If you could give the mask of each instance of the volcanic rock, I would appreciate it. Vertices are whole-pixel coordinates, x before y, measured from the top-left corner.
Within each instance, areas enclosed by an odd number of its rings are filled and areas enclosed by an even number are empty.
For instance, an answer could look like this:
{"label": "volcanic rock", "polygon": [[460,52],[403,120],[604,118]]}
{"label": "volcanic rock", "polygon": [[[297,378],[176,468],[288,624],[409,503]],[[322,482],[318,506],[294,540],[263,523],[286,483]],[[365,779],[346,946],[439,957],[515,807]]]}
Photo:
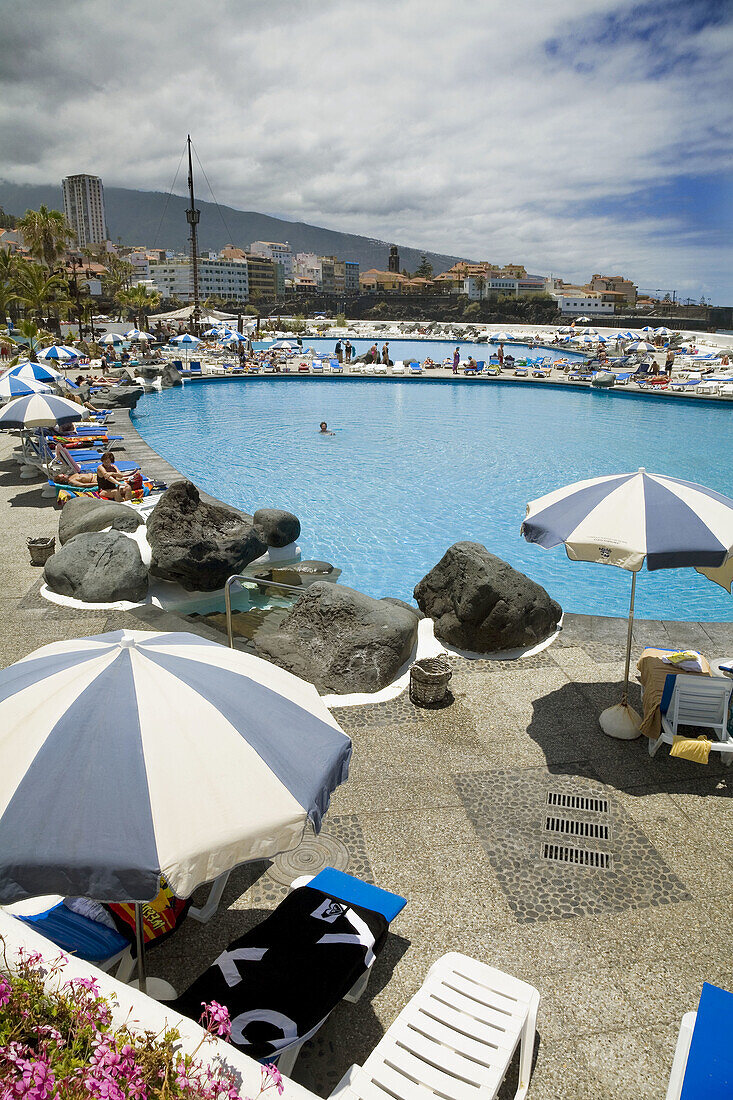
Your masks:
{"label": "volcanic rock", "polygon": [[258,535],[268,546],[279,548],[284,547],[296,541],[302,531],[299,519],[293,513],[273,508],[260,508],[254,514],[254,522]]}
{"label": "volcanic rock", "polygon": [[68,540],[60,550],[49,558],[44,568],[44,578],[51,591],[89,603],[110,603],[122,600],[137,602],[144,600],[147,594],[148,582],[147,571],[136,542],[122,533],[115,531],[103,533],[81,533]]}
{"label": "volcanic rock", "polygon": [[401,607],[377,600],[347,587],[319,581],[309,586],[286,617],[275,626],[264,625],[255,636],[254,641],[259,655],[313,683],[320,692],[332,692],[337,694],[375,692],[391,683],[410,656],[417,637],[417,616]]}
{"label": "volcanic rock", "polygon": [[265,553],[267,546],[260,537],[251,519],[223,506],[201,501],[198,489],[189,481],[181,480],[171,485],[163,495],[148,519],[147,536],[152,552],[151,573],[159,578],[177,582],[189,591],[212,591],[222,588],[228,577],[241,572],[244,567]]}
{"label": "volcanic rock", "polygon": [[59,521],[59,540],[62,546],[79,533],[98,532],[111,528],[119,531],[132,532],[145,522],[135,509],[123,504],[89,496],[82,495],[68,500],[62,509]]}
{"label": "volcanic rock", "polygon": [[441,560],[415,587],[414,596],[421,610],[434,620],[436,637],[454,646],[474,652],[487,653],[535,645],[554,633],[563,611],[543,588],[477,543],[461,542],[450,547]]}

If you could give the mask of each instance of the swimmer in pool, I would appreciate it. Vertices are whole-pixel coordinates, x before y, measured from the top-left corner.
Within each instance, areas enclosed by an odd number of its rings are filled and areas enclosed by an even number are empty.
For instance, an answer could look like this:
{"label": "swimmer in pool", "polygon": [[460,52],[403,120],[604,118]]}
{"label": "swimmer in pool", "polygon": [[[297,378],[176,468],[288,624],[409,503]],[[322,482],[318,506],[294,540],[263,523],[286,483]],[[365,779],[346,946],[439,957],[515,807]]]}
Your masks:
{"label": "swimmer in pool", "polygon": [[326,422],[324,421],[320,423],[320,433],[328,435],[334,435],[335,433],[329,430]]}

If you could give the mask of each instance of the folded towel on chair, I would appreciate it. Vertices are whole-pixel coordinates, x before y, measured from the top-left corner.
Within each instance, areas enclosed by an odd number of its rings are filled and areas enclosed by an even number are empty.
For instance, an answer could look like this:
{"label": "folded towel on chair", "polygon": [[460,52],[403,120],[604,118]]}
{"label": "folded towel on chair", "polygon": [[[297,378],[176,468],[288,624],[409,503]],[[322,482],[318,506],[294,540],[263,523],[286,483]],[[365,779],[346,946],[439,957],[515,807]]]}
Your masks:
{"label": "folded towel on chair", "polygon": [[670,751],[670,755],[690,761],[705,764],[709,764],[709,756],[712,745],[711,741],[703,735],[691,739],[676,734],[673,738],[673,745]]}

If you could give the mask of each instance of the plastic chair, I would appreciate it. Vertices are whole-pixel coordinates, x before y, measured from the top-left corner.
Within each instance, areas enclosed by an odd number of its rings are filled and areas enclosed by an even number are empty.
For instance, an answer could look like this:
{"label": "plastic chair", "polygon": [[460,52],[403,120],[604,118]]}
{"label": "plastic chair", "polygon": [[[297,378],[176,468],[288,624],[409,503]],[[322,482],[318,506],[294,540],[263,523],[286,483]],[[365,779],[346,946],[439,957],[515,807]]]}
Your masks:
{"label": "plastic chair", "polygon": [[656,740],[649,740],[649,753],[653,758],[663,742],[672,745],[674,736],[680,734],[680,726],[696,726],[711,730],[719,737],[718,741],[712,740],[711,751],[719,751],[726,766],[733,763],[733,741],[728,732],[727,725],[733,682],[729,678],[684,674],[671,674],[666,677],[660,708],[661,712],[661,733]]}
{"label": "plastic chair", "polygon": [[733,1095],[733,1046],[730,1041],[730,1032],[733,1025],[733,994],[704,982],[697,1012],[686,1013],[682,1019],[665,1100],[711,1100]]}
{"label": "plastic chair", "polygon": [[531,1072],[539,993],[533,986],[459,953],[448,953],[431,968],[420,990],[407,1004],[362,1066],[352,1066],[330,1097],[342,1100],[370,1100],[387,1095],[397,1100],[434,1096],[444,1100],[492,1100],[498,1093],[516,1049],[520,1046],[519,1084],[514,1100],[521,1100],[527,1093]]}

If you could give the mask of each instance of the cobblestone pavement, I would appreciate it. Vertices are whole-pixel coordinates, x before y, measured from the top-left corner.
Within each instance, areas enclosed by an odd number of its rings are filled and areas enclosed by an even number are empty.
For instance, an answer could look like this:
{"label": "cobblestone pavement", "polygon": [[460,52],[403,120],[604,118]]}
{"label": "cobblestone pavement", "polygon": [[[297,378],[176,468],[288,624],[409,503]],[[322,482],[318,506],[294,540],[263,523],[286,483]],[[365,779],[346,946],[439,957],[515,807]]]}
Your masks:
{"label": "cobblestone pavement", "polygon": [[[390,703],[335,710],[336,716],[355,743],[350,780],[335,794],[321,834],[273,862],[252,864],[232,874],[218,915],[206,927],[189,920],[176,936],[149,955],[150,970],[183,987],[223,949],[280,901],[292,879],[330,862],[407,897],[407,907],[395,921],[363,1001],[339,1006],[299,1059],[293,1076],[326,1097],[351,1063],[363,1061],[441,953],[459,949],[536,985],[542,997],[530,1098],[543,1100],[583,1097],[643,1100],[664,1097],[680,1016],[696,1005],[703,980],[733,989],[733,961],[725,933],[733,916],[733,769],[676,761],[663,749],[651,760],[645,741],[615,742],[603,736],[596,719],[602,708],[619,700],[626,624],[604,618],[569,616],[557,642],[536,657],[514,662],[454,660],[450,702],[446,707],[420,711],[404,695]],[[29,565],[25,537],[55,534],[58,514],[40,496],[40,483],[20,482],[8,438],[0,439],[0,492],[3,589],[0,598],[0,663],[4,666],[49,641],[127,626],[154,628],[173,619],[161,613],[79,612],[50,606],[37,596],[39,572]],[[635,660],[646,641],[700,648],[710,659],[733,653],[733,625],[645,622],[635,628]],[[137,445],[123,415],[117,415],[131,454]],[[509,1078],[502,1093],[511,1097],[516,1087]]]}

